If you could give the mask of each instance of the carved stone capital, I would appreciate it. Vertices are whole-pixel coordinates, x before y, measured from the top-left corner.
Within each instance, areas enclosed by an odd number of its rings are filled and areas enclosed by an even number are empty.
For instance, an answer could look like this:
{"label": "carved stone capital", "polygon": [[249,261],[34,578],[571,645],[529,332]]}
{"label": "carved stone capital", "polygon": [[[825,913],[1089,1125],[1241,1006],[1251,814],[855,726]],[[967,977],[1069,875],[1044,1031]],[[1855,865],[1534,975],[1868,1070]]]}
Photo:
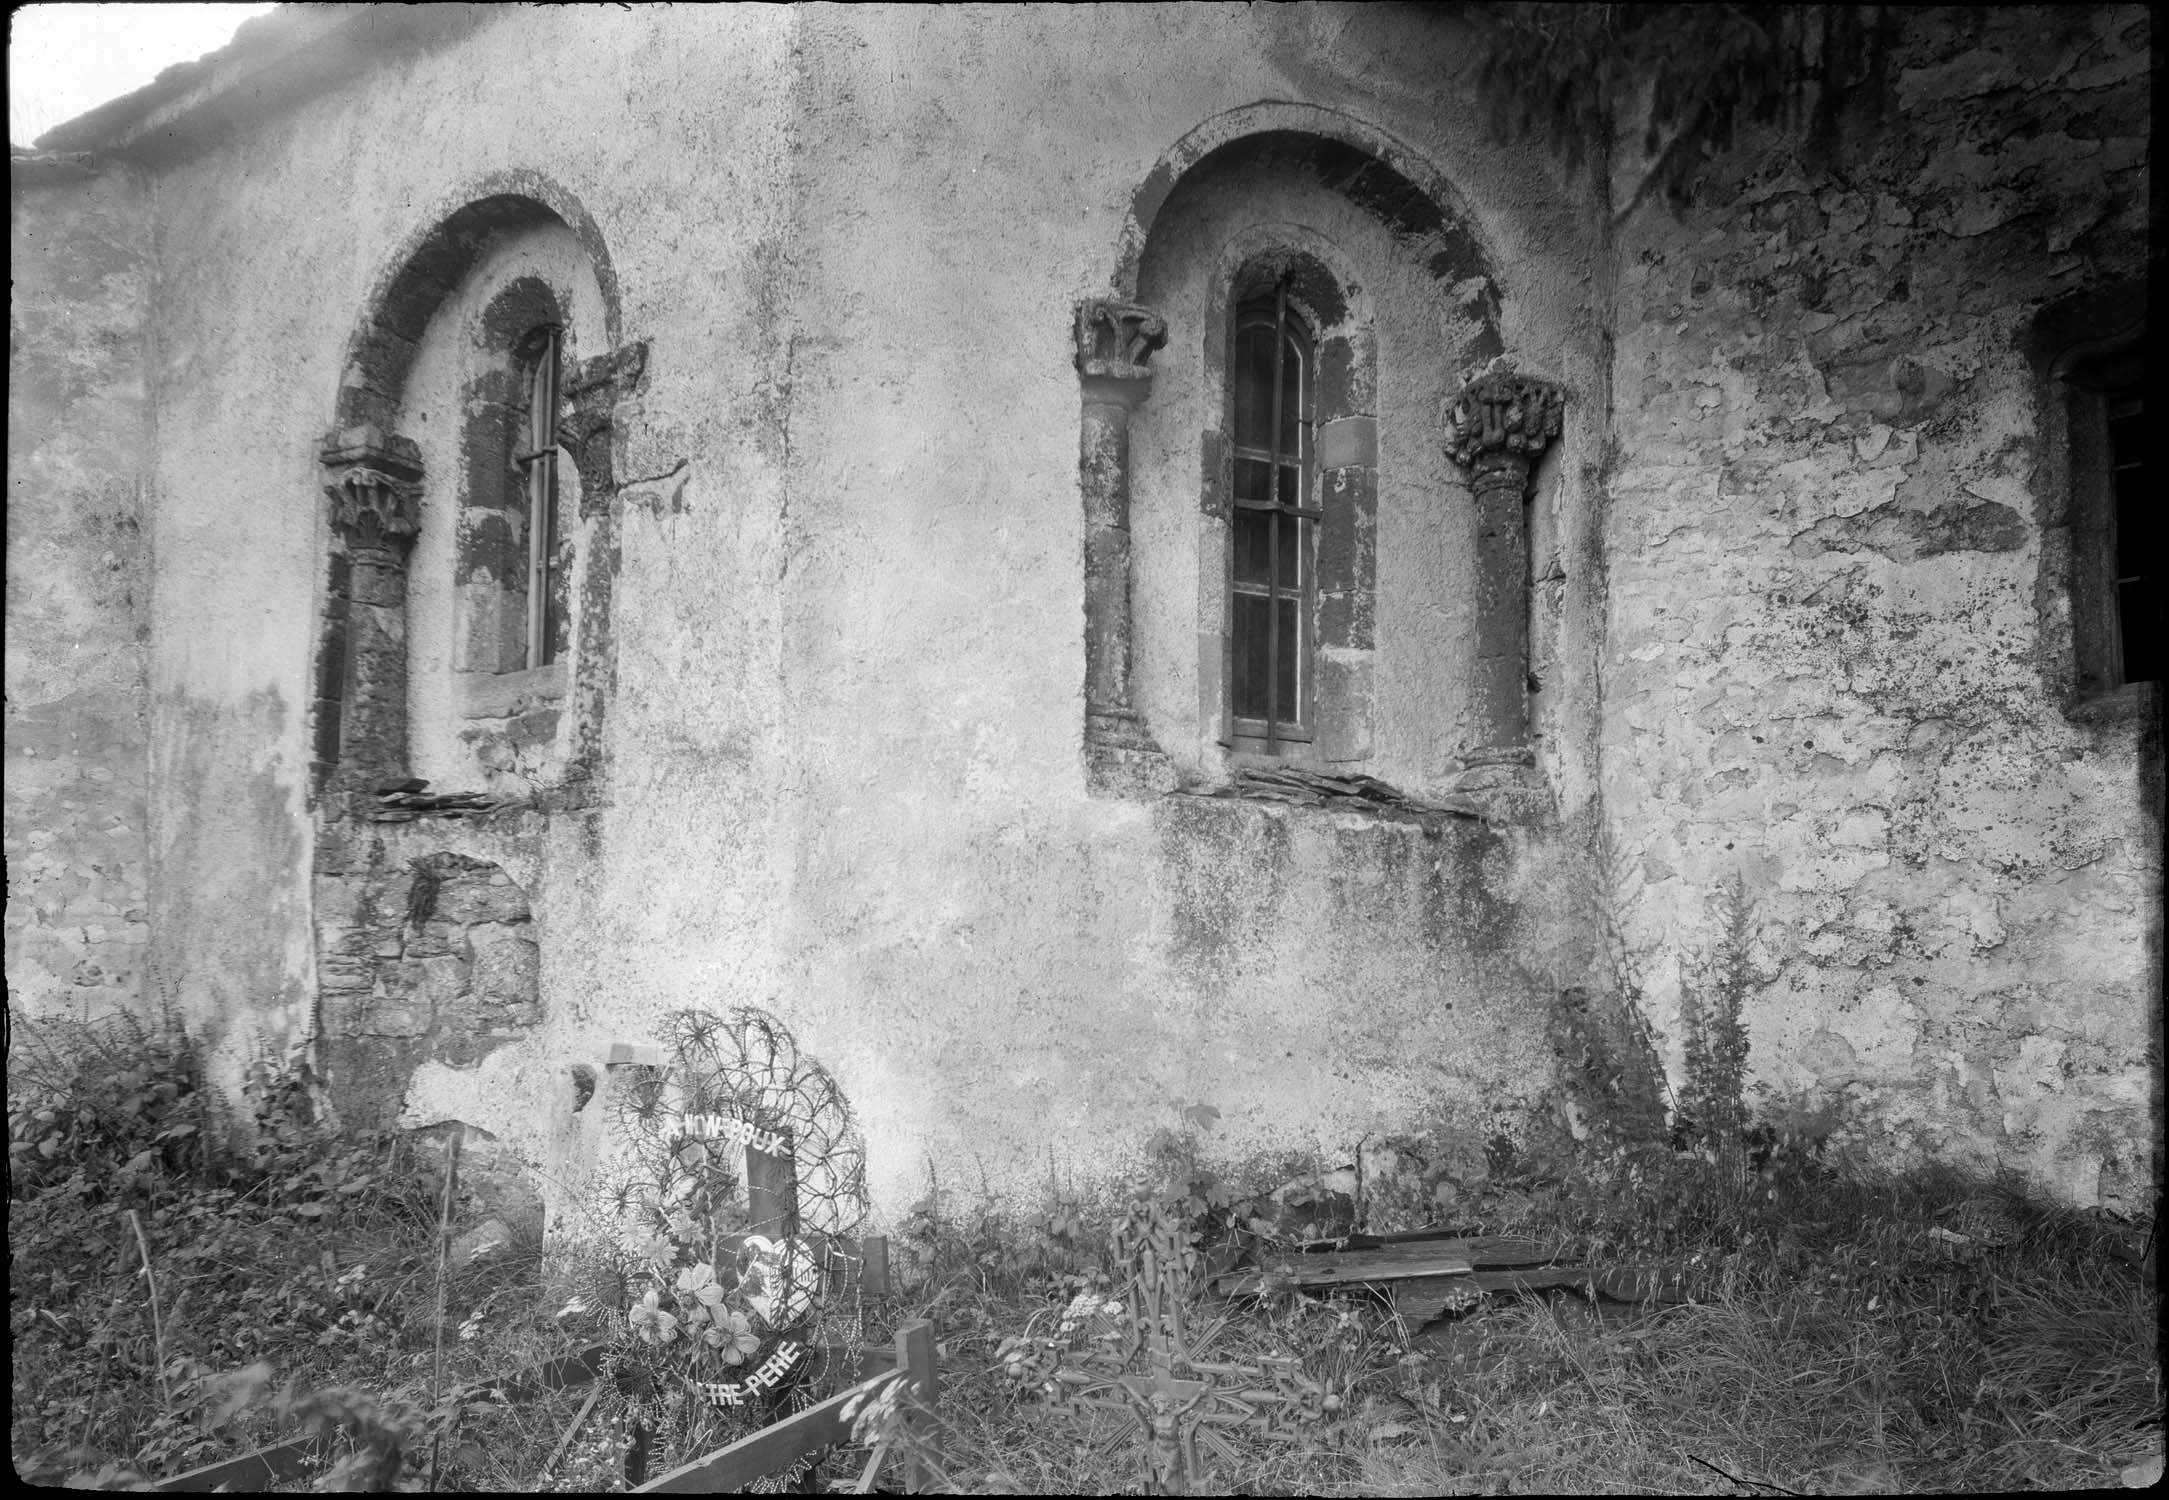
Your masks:
{"label": "carved stone capital", "polygon": [[1445,412],[1446,444],[1449,457],[1467,467],[1490,455],[1515,455],[1530,465],[1561,432],[1565,390],[1554,382],[1519,371],[1509,358],[1501,356],[1467,373]]}
{"label": "carved stone capital", "polygon": [[350,546],[402,549],[419,532],[422,470],[418,448],[409,440],[385,436],[373,428],[357,428],[335,434],[320,457],[326,472],[324,490],[331,503],[331,522]]}
{"label": "carved stone capital", "polygon": [[644,376],[649,350],[647,340],[637,340],[582,362],[563,383],[563,397],[576,405],[597,392],[601,393],[599,405],[607,406],[632,394]]}
{"label": "carved stone capital", "polygon": [[603,512],[624,476],[616,460],[615,436],[620,423],[620,410],[644,382],[649,344],[641,339],[582,363],[566,381],[557,429],[558,438],[571,452],[582,486],[581,514],[585,517]]}
{"label": "carved stone capital", "polygon": [[1145,307],[1104,300],[1089,300],[1078,305],[1075,323],[1075,362],[1080,375],[1088,381],[1118,381],[1148,387],[1151,376],[1150,356],[1167,343],[1166,321]]}

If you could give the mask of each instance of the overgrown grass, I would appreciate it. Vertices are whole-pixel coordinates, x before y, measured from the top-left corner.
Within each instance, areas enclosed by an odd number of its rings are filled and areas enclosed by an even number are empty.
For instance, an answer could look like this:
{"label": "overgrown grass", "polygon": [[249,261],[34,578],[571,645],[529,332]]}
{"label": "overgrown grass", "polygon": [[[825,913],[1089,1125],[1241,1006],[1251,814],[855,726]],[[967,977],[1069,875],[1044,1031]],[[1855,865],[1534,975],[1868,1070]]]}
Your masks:
{"label": "overgrown grass", "polygon": [[[1377,1300],[1295,1296],[1199,1306],[1191,1328],[1225,1362],[1291,1356],[1332,1395],[1331,1410],[1297,1442],[1237,1437],[1201,1452],[1202,1492],[1356,1495],[1639,1491],[1706,1493],[1973,1491],[2107,1486],[2160,1446],[2159,1298],[2144,1227],[2039,1205],[2014,1188],[1937,1171],[1894,1174],[1832,1164],[1766,1139],[1757,1144],[1584,1146],[1502,1162],[1454,1229],[1529,1236],[1684,1300],[1628,1306],[1563,1292],[1492,1296],[1461,1316],[1414,1331]],[[396,1137],[352,1137],[310,1123],[299,1091],[260,1081],[253,1137],[225,1139],[193,1085],[186,1050],[138,1034],[10,1055],[12,1454],[26,1478],[128,1481],[222,1458],[282,1435],[308,1410],[359,1411],[407,1449],[400,1488],[421,1487],[434,1434],[439,1489],[536,1490],[585,1397],[583,1388],[516,1402],[441,1394],[571,1351],[603,1328],[553,1317],[537,1244],[517,1245],[451,1273],[442,1370],[434,1369],[441,1160]],[[935,1321],[944,1399],[919,1428],[875,1427],[916,1452],[937,1488],[963,1492],[1136,1493],[1146,1469],[1132,1418],[1056,1407],[1009,1377],[999,1352],[1011,1336],[1055,1336],[1077,1296],[1120,1291],[1103,1223],[1071,1204],[1027,1223],[929,1198],[894,1241],[902,1293],[868,1310],[870,1343],[910,1316]],[[624,1402],[606,1401],[582,1427],[548,1484],[594,1490],[619,1482],[627,1437]],[[1167,1199],[1216,1230],[1242,1215],[1180,1173]],[[690,1456],[707,1440],[699,1427],[668,1437],[649,1472]],[[864,1451],[835,1456],[829,1474],[856,1474]]]}
{"label": "overgrown grass", "polygon": [[540,1243],[512,1244],[447,1273],[445,1357],[437,1362],[437,1254],[444,1164],[407,1138],[336,1132],[311,1120],[305,1090],[264,1070],[249,1085],[253,1130],[225,1130],[223,1105],[198,1092],[187,1046],[120,1020],[98,1028],[31,1027],[11,1016],[9,1230],[12,1355],[11,1450],[18,1472],[36,1481],[87,1473],[120,1484],[217,1460],[280,1437],[317,1411],[356,1408],[419,1450],[431,1427],[428,1392],[561,1352],[566,1340],[541,1307]]}
{"label": "overgrown grass", "polygon": [[[1498,1183],[1491,1219],[1461,1228],[1535,1236],[1600,1265],[1674,1270],[1680,1301],[1632,1306],[1566,1292],[1491,1297],[1463,1316],[1411,1332],[1373,1303],[1286,1296],[1240,1309],[1226,1359],[1295,1352],[1342,1397],[1341,1413],[1305,1445],[1257,1444],[1216,1465],[1201,1488],[1215,1492],[1365,1495],[1621,1492],[1963,1492],[2115,1486],[2126,1468],[2161,1450],[2160,1305],[2147,1236],[2134,1226],[2037,1204],[2011,1188],[1938,1170],[1887,1174],[1782,1157],[1757,1169],[1745,1151],[1615,1155],[1606,1171],[1531,1162]],[[931,1299],[949,1347],[940,1460],[957,1488],[1086,1494],[1138,1488],[1138,1458],[1120,1419],[1063,1419],[988,1367],[999,1334],[1048,1317],[1070,1285],[1025,1275],[1005,1287],[983,1276],[987,1250],[964,1239],[946,1259],[983,1270],[953,1279]]]}

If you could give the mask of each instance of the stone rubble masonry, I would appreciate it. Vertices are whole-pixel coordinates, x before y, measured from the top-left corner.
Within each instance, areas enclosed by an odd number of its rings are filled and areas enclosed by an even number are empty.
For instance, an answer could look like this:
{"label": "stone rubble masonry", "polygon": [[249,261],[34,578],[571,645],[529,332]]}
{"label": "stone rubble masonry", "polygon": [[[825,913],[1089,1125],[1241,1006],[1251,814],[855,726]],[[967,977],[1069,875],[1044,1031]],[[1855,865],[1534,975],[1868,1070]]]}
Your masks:
{"label": "stone rubble masonry", "polygon": [[[322,1034],[319,1048],[342,1119],[385,1124],[397,1118],[413,1071],[426,1062],[472,1070],[490,1051],[529,1034],[541,1021],[538,948],[528,894],[496,862],[444,848],[443,844],[472,839],[472,823],[418,821],[386,826],[349,820],[328,828],[318,844],[316,911]],[[532,815],[516,811],[496,817],[515,840]]]}
{"label": "stone rubble masonry", "polygon": [[2146,275],[2148,21],[2141,6],[1911,14],[1894,68],[1897,108],[1880,130],[1854,134],[1838,171],[1813,172],[1795,152],[1747,144],[1710,168],[1711,191],[1679,222],[1645,208],[1621,230],[1605,706],[1605,799],[1633,899],[1620,914],[1631,945],[1666,969],[1662,1014],[1708,960],[1676,955],[1711,941],[1713,893],[1737,873],[1754,899],[1758,983],[1747,1001],[1756,1078],[1769,1096],[1841,1098],[1879,1143],[2011,1164],[2081,1201],[2132,1206],[2147,1196],[2158,1121],[2160,794],[2143,769],[2158,762],[2159,686],[2129,687],[2113,703],[2076,704],[2055,548],[2065,517],[2041,412],[2051,399],[2024,348],[2044,307]]}

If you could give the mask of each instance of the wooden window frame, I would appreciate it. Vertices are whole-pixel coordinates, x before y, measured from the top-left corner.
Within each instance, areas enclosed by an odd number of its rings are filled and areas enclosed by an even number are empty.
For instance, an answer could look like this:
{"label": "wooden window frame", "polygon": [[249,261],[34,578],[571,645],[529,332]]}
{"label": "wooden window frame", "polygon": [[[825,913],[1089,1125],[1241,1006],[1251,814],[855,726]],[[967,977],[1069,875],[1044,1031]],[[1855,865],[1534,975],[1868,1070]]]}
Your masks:
{"label": "wooden window frame", "polygon": [[514,455],[514,463],[522,471],[527,499],[527,603],[526,668],[532,669],[553,664],[558,658],[556,643],[560,621],[557,594],[563,567],[559,544],[556,421],[561,382],[562,328],[546,324],[523,340],[531,349],[526,373],[527,411],[524,451]]}
{"label": "wooden window frame", "polygon": [[[2112,423],[2141,409],[2144,391],[2139,347],[2132,344],[2076,361],[2060,373],[2066,399],[2072,495],[2072,602],[2079,691],[2084,696],[2113,692],[2132,683],[2158,680],[2158,671],[2135,677],[2125,649],[2133,608],[2126,598],[2148,584],[2159,587],[2158,558],[2152,560],[2155,572],[2141,568],[2130,538],[2120,536],[2117,471],[2139,465],[2139,454],[2121,451],[2112,436]],[[2156,626],[2147,650],[2159,652],[2160,631]]]}
{"label": "wooden window frame", "polygon": [[[1244,298],[1235,308],[1228,397],[1232,465],[1226,576],[1227,645],[1225,660],[1228,747],[1235,752],[1282,757],[1284,745],[1308,746],[1315,738],[1318,537],[1324,517],[1316,464],[1317,335],[1299,309],[1291,307],[1285,277],[1269,296]],[[1266,448],[1235,442],[1244,429],[1240,370],[1243,333],[1264,326],[1274,334],[1274,364]],[[1266,714],[1261,717],[1239,715],[1236,684],[1243,639],[1239,599],[1266,599]],[[1294,524],[1297,551],[1295,592],[1291,595],[1281,581],[1282,525],[1269,524],[1265,586],[1238,577],[1242,542],[1241,516],[1246,513],[1288,517]],[[1277,622],[1282,600],[1293,598],[1296,615],[1293,705],[1280,703],[1281,643]],[[1295,452],[1283,452],[1285,376],[1292,345],[1297,362]],[[1244,498],[1240,477],[1245,463],[1264,463],[1268,477],[1266,498]],[[1295,470],[1296,495],[1284,494],[1284,472]]]}

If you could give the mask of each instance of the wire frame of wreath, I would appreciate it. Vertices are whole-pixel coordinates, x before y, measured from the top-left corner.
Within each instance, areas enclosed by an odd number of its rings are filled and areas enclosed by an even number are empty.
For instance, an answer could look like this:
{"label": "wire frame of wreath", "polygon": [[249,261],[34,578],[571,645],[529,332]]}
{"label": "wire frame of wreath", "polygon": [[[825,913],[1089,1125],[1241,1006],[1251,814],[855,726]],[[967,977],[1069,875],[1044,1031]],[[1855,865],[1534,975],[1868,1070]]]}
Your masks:
{"label": "wire frame of wreath", "polygon": [[634,1067],[613,1091],[623,1149],[604,1189],[605,1212],[625,1266],[626,1335],[650,1356],[673,1353],[685,1384],[721,1412],[808,1404],[827,1383],[823,1350],[857,1346],[857,1306],[831,1307],[830,1287],[841,1284],[839,1240],[859,1226],[865,1211],[863,1146],[841,1092],[824,1069],[800,1054],[788,1030],[764,1012],[742,1007],[726,1017],[695,1011],[676,1012],[663,1023],[668,1065]]}

